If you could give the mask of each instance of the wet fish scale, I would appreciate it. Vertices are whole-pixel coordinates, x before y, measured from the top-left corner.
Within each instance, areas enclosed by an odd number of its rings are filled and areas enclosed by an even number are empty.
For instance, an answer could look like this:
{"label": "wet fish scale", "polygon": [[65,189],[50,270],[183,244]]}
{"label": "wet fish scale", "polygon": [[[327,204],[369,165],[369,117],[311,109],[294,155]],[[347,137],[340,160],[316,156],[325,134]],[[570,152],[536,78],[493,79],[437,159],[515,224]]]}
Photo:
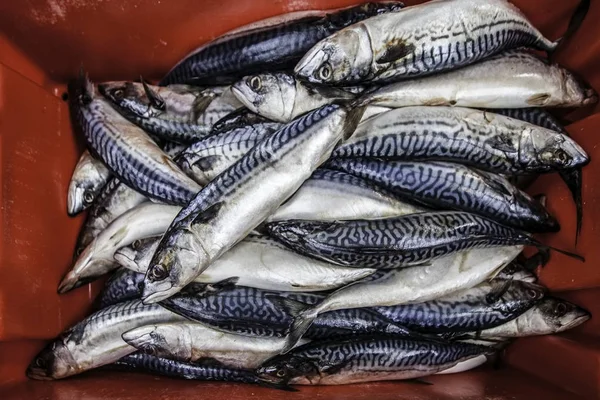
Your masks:
{"label": "wet fish scale", "polygon": [[106,283],[102,292],[98,297],[99,308],[102,309],[121,302],[135,299],[140,297],[143,284],[144,275],[124,268],[121,268],[116,271]]}

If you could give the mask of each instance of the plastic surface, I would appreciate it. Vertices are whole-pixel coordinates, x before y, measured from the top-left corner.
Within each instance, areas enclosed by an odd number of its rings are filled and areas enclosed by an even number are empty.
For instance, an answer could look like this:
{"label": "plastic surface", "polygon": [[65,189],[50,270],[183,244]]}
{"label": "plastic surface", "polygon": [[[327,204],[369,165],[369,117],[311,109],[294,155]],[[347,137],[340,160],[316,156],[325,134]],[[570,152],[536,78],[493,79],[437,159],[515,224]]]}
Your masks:
{"label": "plastic surface", "polygon": [[[0,2],[0,217],[2,234],[0,241],[0,399],[140,399],[153,395],[171,399],[196,398],[313,398],[317,396],[340,399],[366,398],[449,399],[550,399],[575,398],[573,392],[590,397],[600,397],[600,247],[600,183],[597,178],[600,171],[600,114],[593,114],[599,107],[560,112],[566,121],[579,120],[567,129],[592,157],[592,163],[584,169],[584,225],[578,245],[574,246],[575,210],[567,189],[556,175],[541,176],[531,188],[531,194],[547,193],[549,209],[557,215],[562,227],[561,233],[541,238],[547,243],[583,254],[588,262],[580,263],[555,253],[549,265],[539,272],[543,283],[593,312],[595,318],[566,335],[522,339],[509,348],[505,364],[499,371],[483,370],[458,375],[431,377],[432,386],[396,382],[341,387],[301,388],[301,393],[291,394],[245,385],[185,382],[132,374],[97,372],[59,382],[30,382],[23,376],[26,365],[43,344],[86,315],[101,283],[95,283],[59,297],[55,288],[71,262],[74,243],[84,216],[69,218],[66,214],[66,191],[71,173],[83,146],[71,131],[66,103],[61,98],[66,80],[74,76],[82,63],[95,81],[114,79],[159,79],[177,60],[202,43],[240,25],[278,14],[305,9],[328,9],[357,3],[353,0],[170,0],[32,0]],[[594,1],[582,27],[557,54],[557,61],[584,77],[596,90],[600,90],[600,1]],[[555,39],[563,33],[578,0],[517,0],[513,1],[547,37]]]}

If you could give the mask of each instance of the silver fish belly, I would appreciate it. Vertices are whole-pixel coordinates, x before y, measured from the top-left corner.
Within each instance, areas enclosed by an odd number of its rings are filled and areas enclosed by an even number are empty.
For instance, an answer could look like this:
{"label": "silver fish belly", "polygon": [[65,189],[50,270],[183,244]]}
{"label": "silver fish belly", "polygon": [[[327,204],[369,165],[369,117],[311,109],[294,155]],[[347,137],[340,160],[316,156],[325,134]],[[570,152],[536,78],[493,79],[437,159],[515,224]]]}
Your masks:
{"label": "silver fish belly", "polygon": [[103,162],[92,157],[86,149],[79,159],[72,176],[69,186],[67,200],[67,212],[69,216],[73,216],[90,207],[102,189],[106,184],[110,178],[110,172]]}
{"label": "silver fish belly", "polygon": [[346,135],[355,128],[362,113],[360,109],[348,112],[340,106],[326,105],[287,125],[258,144],[233,165],[208,184],[177,217],[164,236],[148,270],[145,282],[144,300],[150,302],[159,301],[175,293],[197,276],[226,251],[242,239],[253,229],[277,209],[287,198],[291,196],[322,162],[329,157],[335,145]]}

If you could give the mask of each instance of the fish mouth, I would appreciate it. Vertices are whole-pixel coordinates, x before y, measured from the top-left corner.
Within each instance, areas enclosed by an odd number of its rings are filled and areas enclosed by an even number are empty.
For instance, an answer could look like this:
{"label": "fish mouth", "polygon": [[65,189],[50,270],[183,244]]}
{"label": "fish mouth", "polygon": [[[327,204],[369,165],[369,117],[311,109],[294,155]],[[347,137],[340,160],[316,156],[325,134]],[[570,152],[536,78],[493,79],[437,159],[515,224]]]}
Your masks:
{"label": "fish mouth", "polygon": [[126,332],[122,334],[122,339],[128,344],[134,347],[139,350],[145,351],[151,348],[151,339],[152,341],[151,333],[154,332],[155,328],[154,326],[148,326],[144,327],[138,328]]}
{"label": "fish mouth", "polygon": [[562,326],[561,330],[568,330],[573,328],[582,324],[590,319],[591,319],[591,315],[592,314],[587,311],[583,310],[581,310],[575,318],[568,323]]}
{"label": "fish mouth", "polygon": [[76,215],[84,209],[83,202],[79,200],[82,199],[83,195],[84,189],[79,187],[69,188],[67,202],[67,214],[72,217]]}
{"label": "fish mouth", "polygon": [[313,48],[300,60],[294,69],[294,73],[299,79],[314,83],[320,83],[320,80],[315,78],[314,75],[315,72],[323,62],[326,57],[322,49],[315,49]]}
{"label": "fish mouth", "polygon": [[136,271],[141,270],[138,265],[135,261],[135,254],[129,254],[132,253],[129,249],[119,249],[113,256],[116,261],[122,266],[130,270]]}
{"label": "fish mouth", "polygon": [[[143,304],[153,304],[165,300],[169,298],[180,291],[180,289],[169,282],[162,282],[158,285],[154,285],[155,289],[151,287],[152,284],[149,285],[145,283],[143,292],[142,299]],[[165,287],[164,290],[160,288]]]}
{"label": "fish mouth", "polygon": [[79,277],[72,269],[61,281],[59,285],[57,290],[59,294],[63,294],[81,285],[79,285]]}
{"label": "fish mouth", "polygon": [[247,86],[243,81],[239,81],[231,86],[231,90],[235,97],[245,106],[253,112],[256,112],[256,108],[251,100],[251,92],[249,88],[246,90]]}
{"label": "fish mouth", "polygon": [[45,369],[39,367],[33,366],[29,366],[26,371],[26,376],[31,379],[38,380],[55,380],[50,376],[48,375]]}

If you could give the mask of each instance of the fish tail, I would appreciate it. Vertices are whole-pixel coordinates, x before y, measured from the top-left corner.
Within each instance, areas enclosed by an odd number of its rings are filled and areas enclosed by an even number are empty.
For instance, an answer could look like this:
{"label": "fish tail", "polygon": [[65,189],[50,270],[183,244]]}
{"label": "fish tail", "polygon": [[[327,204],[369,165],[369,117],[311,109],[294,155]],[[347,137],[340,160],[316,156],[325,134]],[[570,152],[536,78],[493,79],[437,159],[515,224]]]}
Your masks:
{"label": "fish tail", "polygon": [[560,177],[564,181],[568,188],[571,193],[574,202],[576,207],[576,229],[575,244],[577,244],[579,235],[581,231],[583,214],[582,203],[582,177],[581,168],[578,168],[570,170],[564,170],[559,172]]}
{"label": "fish tail", "polygon": [[590,0],[581,0],[579,4],[573,13],[569,22],[567,29],[563,35],[563,36],[557,39],[555,48],[548,51],[548,55],[549,59],[553,59],[553,58],[556,53],[557,49],[561,47],[580,27],[585,19],[589,10],[590,6]]}
{"label": "fish tail", "polygon": [[281,352],[281,354],[287,353],[295,346],[310,327],[318,315],[318,306],[316,307],[294,300],[276,296],[269,298],[293,317],[293,321],[290,327],[286,342]]}
{"label": "fish tail", "polygon": [[344,122],[343,131],[343,139],[345,140],[349,138],[354,132],[364,113],[366,109],[366,106],[354,107],[350,105],[346,107],[348,111],[347,116]]}
{"label": "fish tail", "polygon": [[585,258],[577,253],[571,252],[551,246],[546,245],[534,239],[530,238],[530,242],[529,244],[539,248],[539,249],[543,249],[552,250],[564,255],[569,256],[567,257],[573,258],[582,262],[585,262]]}

